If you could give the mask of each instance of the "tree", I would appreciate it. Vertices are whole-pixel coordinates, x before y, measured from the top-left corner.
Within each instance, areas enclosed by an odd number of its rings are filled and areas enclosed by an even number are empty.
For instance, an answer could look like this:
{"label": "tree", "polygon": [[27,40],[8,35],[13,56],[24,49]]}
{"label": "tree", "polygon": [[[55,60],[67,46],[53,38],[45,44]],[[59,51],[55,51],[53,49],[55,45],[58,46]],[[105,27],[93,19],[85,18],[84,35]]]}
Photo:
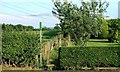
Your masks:
{"label": "tree", "polygon": [[30,26],[24,26],[20,24],[16,25],[8,24],[4,24],[3,22],[2,26],[2,30],[5,31],[34,31],[34,27]]}
{"label": "tree", "polygon": [[120,42],[120,17],[118,20],[119,28],[119,32],[118,30],[119,36],[119,44]]}
{"label": "tree", "polygon": [[80,8],[75,4],[70,3],[66,2],[63,3],[59,2],[54,2],[55,8],[54,7],[52,12],[60,21],[59,26],[61,27],[64,38],[65,37],[70,35],[70,37],[74,43],[78,45],[85,46],[86,43],[89,39],[91,34],[95,35],[97,36],[100,31],[101,33],[102,24],[101,24],[103,21],[104,20],[102,14],[106,9],[108,5],[109,4],[105,2],[103,3],[102,4],[101,0],[98,2],[91,0],[91,2],[81,2],[82,6]]}
{"label": "tree", "polygon": [[118,31],[120,28],[119,23],[120,25],[119,20],[120,19],[112,19],[108,20],[109,24],[108,23],[109,29],[109,39],[108,37],[109,42],[115,42],[115,44],[118,40]]}
{"label": "tree", "polygon": [[5,30],[6,28],[4,22],[2,25],[2,29]]}
{"label": "tree", "polygon": [[47,27],[44,26],[42,29],[44,31],[53,30],[51,28]]}
{"label": "tree", "polygon": [[103,23],[102,34],[101,32],[102,36],[101,34],[102,38],[108,38],[109,31],[108,30],[108,24],[106,20],[104,20]]}
{"label": "tree", "polygon": [[53,28],[56,30],[60,30],[60,27],[57,23],[56,26]]}

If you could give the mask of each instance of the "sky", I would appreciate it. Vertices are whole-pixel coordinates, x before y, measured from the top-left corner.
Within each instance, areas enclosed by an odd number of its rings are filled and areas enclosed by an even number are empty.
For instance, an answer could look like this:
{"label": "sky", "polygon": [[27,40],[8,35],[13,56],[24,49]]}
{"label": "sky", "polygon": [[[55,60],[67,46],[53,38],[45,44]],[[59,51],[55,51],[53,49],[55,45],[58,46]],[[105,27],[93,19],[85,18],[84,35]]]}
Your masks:
{"label": "sky", "polygon": [[[1,24],[4,23],[17,25],[15,24],[21,24],[27,26],[34,26],[35,28],[39,28],[39,22],[42,22],[43,26],[48,27],[54,27],[55,25],[55,24],[59,23],[59,20],[55,17],[53,16],[52,12],[54,5],[52,1],[53,0],[0,0],[0,22]],[[108,18],[117,18],[118,16],[118,1],[120,0],[105,0],[109,2],[109,7],[107,8],[107,12],[103,15],[108,16],[110,17]],[[73,3],[78,5],[79,7],[80,5],[80,0],[72,0]],[[83,1],[87,1],[89,0],[85,0]]]}

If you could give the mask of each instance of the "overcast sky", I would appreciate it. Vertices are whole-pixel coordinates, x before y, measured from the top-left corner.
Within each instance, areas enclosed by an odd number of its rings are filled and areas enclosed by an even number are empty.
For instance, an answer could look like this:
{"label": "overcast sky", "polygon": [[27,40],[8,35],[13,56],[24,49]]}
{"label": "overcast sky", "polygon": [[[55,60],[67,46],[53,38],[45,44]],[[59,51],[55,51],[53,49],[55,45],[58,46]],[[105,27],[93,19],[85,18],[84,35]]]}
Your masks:
{"label": "overcast sky", "polygon": [[[36,27],[34,28],[39,28],[39,22],[42,21],[43,25],[43,26],[50,27],[54,27],[56,23],[59,23],[59,20],[53,16],[52,11],[52,9],[54,6],[52,2],[52,0],[0,0],[0,23],[6,23],[11,24],[9,23],[14,24],[19,24],[28,25],[26,26],[30,25]],[[109,16],[109,18],[117,18],[118,16],[118,1],[120,0],[106,0],[109,1],[109,5],[110,4],[107,10],[107,13],[105,13],[105,16]],[[80,0],[73,0],[71,1],[79,6],[80,4]],[[84,0],[86,1],[88,0]]]}

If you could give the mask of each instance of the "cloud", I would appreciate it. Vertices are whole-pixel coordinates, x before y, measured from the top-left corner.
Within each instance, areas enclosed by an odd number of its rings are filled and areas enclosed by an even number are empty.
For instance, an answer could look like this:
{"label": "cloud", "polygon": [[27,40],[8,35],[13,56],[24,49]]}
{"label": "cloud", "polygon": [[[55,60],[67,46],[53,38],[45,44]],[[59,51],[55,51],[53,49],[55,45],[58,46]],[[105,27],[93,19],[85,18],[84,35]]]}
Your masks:
{"label": "cloud", "polygon": [[28,16],[36,17],[47,16],[52,16],[52,14],[50,13],[35,13],[37,14],[32,14]]}
{"label": "cloud", "polygon": [[12,15],[4,14],[0,14],[0,23],[13,24],[15,25],[20,24],[27,26],[34,26],[35,28],[39,28],[39,22],[41,21],[43,24],[43,26],[50,27],[54,27],[56,23],[59,23],[59,20],[56,18],[52,16],[46,17],[47,18],[42,17],[38,17],[26,16],[22,16]]}

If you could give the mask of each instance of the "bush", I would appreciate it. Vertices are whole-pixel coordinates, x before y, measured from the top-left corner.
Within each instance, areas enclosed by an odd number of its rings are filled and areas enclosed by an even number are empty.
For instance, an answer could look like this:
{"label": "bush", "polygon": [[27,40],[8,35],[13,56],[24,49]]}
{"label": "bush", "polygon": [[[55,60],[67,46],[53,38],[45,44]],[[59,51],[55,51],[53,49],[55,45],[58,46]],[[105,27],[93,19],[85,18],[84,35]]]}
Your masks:
{"label": "bush", "polygon": [[98,33],[98,36],[96,36],[92,34],[91,33],[91,37],[89,38],[94,39],[107,39],[109,35],[108,26],[108,22],[104,19],[103,19],[101,31],[101,33]]}
{"label": "bush", "polygon": [[103,22],[102,35],[103,38],[108,38],[108,33],[109,35],[108,28],[108,24],[106,20],[103,21]]}
{"label": "bush", "polygon": [[108,37],[109,42],[114,42],[114,43],[118,42],[118,31],[120,28],[119,24],[120,20],[120,19],[109,19],[111,20],[107,20],[109,29],[109,39]]}
{"label": "bush", "polygon": [[60,59],[60,64],[61,68],[65,69],[68,68],[73,68],[71,69],[84,67],[88,66],[86,67],[120,67],[120,48],[118,47],[88,47],[84,48],[74,47],[64,47],[59,49],[60,54],[59,59],[60,57],[59,61]]}
{"label": "bush", "polygon": [[2,53],[3,53],[2,55],[3,63],[7,62],[5,63],[12,65],[14,64],[19,67],[29,66],[33,66],[33,67],[37,65],[36,55],[40,54],[39,53],[39,46],[40,48],[39,41],[39,33],[38,35],[36,34],[21,32],[4,32],[2,35]]}

